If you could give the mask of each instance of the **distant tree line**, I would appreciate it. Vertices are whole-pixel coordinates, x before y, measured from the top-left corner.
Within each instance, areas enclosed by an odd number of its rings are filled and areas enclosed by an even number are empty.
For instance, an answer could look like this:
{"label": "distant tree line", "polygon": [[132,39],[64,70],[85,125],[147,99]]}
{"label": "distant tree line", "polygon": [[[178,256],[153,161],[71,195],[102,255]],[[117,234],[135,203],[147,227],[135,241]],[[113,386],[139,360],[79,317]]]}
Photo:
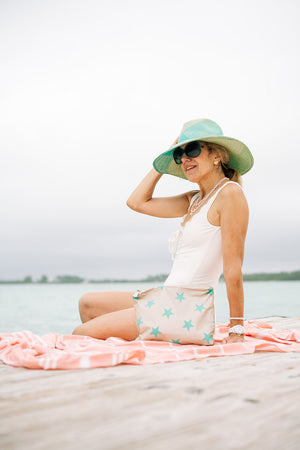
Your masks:
{"label": "distant tree line", "polygon": [[85,281],[85,279],[78,276],[69,275],[57,276],[55,279],[51,280],[45,275],[44,274],[41,278],[35,281],[33,280],[32,276],[25,276],[24,279],[20,280],[0,280],[1,285],[2,284],[52,284],[73,283],[81,283]]}
{"label": "distant tree line", "polygon": [[[64,275],[58,276],[51,280],[45,275],[41,276],[41,278],[35,281],[33,280],[32,276],[26,276],[21,280],[0,280],[0,284],[54,284],[77,283],[81,283],[85,282],[92,283],[119,283],[154,282],[164,282],[168,275],[166,274],[157,274],[159,275],[150,276],[140,279],[113,279],[109,278],[101,279],[85,279],[81,277],[73,275]],[[244,281],[300,281],[300,271],[294,271],[292,272],[266,273],[243,274]],[[220,280],[224,280],[223,275]]]}
{"label": "distant tree line", "polygon": [[246,274],[242,278],[246,281],[296,281],[300,280],[300,271],[292,271],[294,272],[290,272],[268,273]]}

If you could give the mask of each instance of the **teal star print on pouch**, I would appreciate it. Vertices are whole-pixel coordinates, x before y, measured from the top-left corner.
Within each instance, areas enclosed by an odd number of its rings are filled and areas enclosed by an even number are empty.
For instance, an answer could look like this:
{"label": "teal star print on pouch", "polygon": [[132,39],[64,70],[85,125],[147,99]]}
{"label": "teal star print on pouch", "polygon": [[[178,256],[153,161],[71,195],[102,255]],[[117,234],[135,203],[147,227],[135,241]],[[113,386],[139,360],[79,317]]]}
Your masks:
{"label": "teal star print on pouch", "polygon": [[209,289],[208,288],[207,294],[210,294],[211,297],[214,291],[213,288]]}
{"label": "teal star print on pouch", "polygon": [[206,343],[210,343],[209,342],[212,338],[211,333],[204,333],[205,337],[202,339],[208,342]]}
{"label": "teal star print on pouch", "polygon": [[157,339],[157,335],[159,334],[163,334],[159,331],[159,326],[155,328],[153,326],[152,329],[152,333],[151,331],[150,335],[154,334]]}
{"label": "teal star print on pouch", "polygon": [[147,307],[151,308],[152,305],[153,307],[154,302],[152,299],[150,302],[149,300],[146,306]]}
{"label": "teal star print on pouch", "polygon": [[142,323],[142,318],[138,318],[137,320],[137,324],[139,328],[140,326],[143,322]]}
{"label": "teal star print on pouch", "polygon": [[202,303],[201,305],[196,304],[196,310],[195,311],[203,312],[201,311],[204,309],[205,309]]}
{"label": "teal star print on pouch", "polygon": [[176,300],[179,300],[181,303],[184,299],[185,301],[184,294],[185,293],[180,294],[176,293]]}
{"label": "teal star print on pouch", "polygon": [[175,344],[180,344],[180,339],[174,340],[172,338],[172,342]]}
{"label": "teal star print on pouch", "polygon": [[192,326],[191,320],[187,321],[183,321],[185,322],[185,326],[184,324],[183,328],[187,328],[188,331],[190,331],[190,328],[195,326],[193,324]]}
{"label": "teal star print on pouch", "polygon": [[164,309],[165,312],[164,312],[163,316],[166,316],[169,320],[170,316],[170,315],[174,315],[174,313],[173,313],[171,308],[169,309]]}

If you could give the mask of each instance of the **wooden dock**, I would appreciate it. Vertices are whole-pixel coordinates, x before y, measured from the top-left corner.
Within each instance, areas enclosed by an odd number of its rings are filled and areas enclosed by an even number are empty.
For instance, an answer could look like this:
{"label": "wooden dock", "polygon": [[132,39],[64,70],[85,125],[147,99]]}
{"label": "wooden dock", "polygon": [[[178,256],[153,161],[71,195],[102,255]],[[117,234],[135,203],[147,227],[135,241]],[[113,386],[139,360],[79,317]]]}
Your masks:
{"label": "wooden dock", "polygon": [[[47,449],[55,450],[99,449],[158,450],[162,449],[183,450],[189,449],[216,450],[295,450],[300,448],[300,352],[284,353],[262,352],[249,355],[214,357],[198,360],[142,366],[124,365],[115,367],[81,370],[44,371],[10,367],[0,363],[0,450]],[[275,317],[260,319],[279,329],[290,329],[300,331],[300,319]]]}

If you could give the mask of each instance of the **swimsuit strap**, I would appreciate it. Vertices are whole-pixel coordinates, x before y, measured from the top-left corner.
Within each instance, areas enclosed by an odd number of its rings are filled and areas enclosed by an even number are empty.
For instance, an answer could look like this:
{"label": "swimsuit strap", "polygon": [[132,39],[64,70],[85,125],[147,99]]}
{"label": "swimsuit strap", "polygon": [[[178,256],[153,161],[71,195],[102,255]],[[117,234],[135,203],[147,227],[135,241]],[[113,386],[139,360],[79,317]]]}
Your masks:
{"label": "swimsuit strap", "polygon": [[190,203],[190,207],[194,202],[201,194],[200,190],[199,192],[198,192],[191,198]]}
{"label": "swimsuit strap", "polygon": [[211,205],[211,204],[214,200],[219,192],[227,185],[231,183],[237,185],[242,189],[242,188],[239,183],[230,180],[225,183],[213,194],[211,198],[209,198],[207,202],[203,205],[203,207],[207,207],[207,205]]}

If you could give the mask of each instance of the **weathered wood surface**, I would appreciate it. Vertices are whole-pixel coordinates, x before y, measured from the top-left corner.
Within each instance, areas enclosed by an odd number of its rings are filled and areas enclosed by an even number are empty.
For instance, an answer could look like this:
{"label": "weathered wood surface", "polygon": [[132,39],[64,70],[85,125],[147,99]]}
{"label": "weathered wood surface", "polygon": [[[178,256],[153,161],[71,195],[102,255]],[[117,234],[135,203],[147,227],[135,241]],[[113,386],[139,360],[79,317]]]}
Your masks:
{"label": "weathered wood surface", "polygon": [[[115,367],[84,370],[58,371],[29,370],[0,364],[1,383],[0,388],[0,450],[21,449],[129,449],[208,449],[212,450],[235,449],[249,450],[260,449],[300,449],[300,352],[284,353],[261,352],[250,355],[212,357],[201,360],[142,366],[123,365]],[[300,331],[300,319],[273,317],[262,319],[278,329],[291,329]]]}

